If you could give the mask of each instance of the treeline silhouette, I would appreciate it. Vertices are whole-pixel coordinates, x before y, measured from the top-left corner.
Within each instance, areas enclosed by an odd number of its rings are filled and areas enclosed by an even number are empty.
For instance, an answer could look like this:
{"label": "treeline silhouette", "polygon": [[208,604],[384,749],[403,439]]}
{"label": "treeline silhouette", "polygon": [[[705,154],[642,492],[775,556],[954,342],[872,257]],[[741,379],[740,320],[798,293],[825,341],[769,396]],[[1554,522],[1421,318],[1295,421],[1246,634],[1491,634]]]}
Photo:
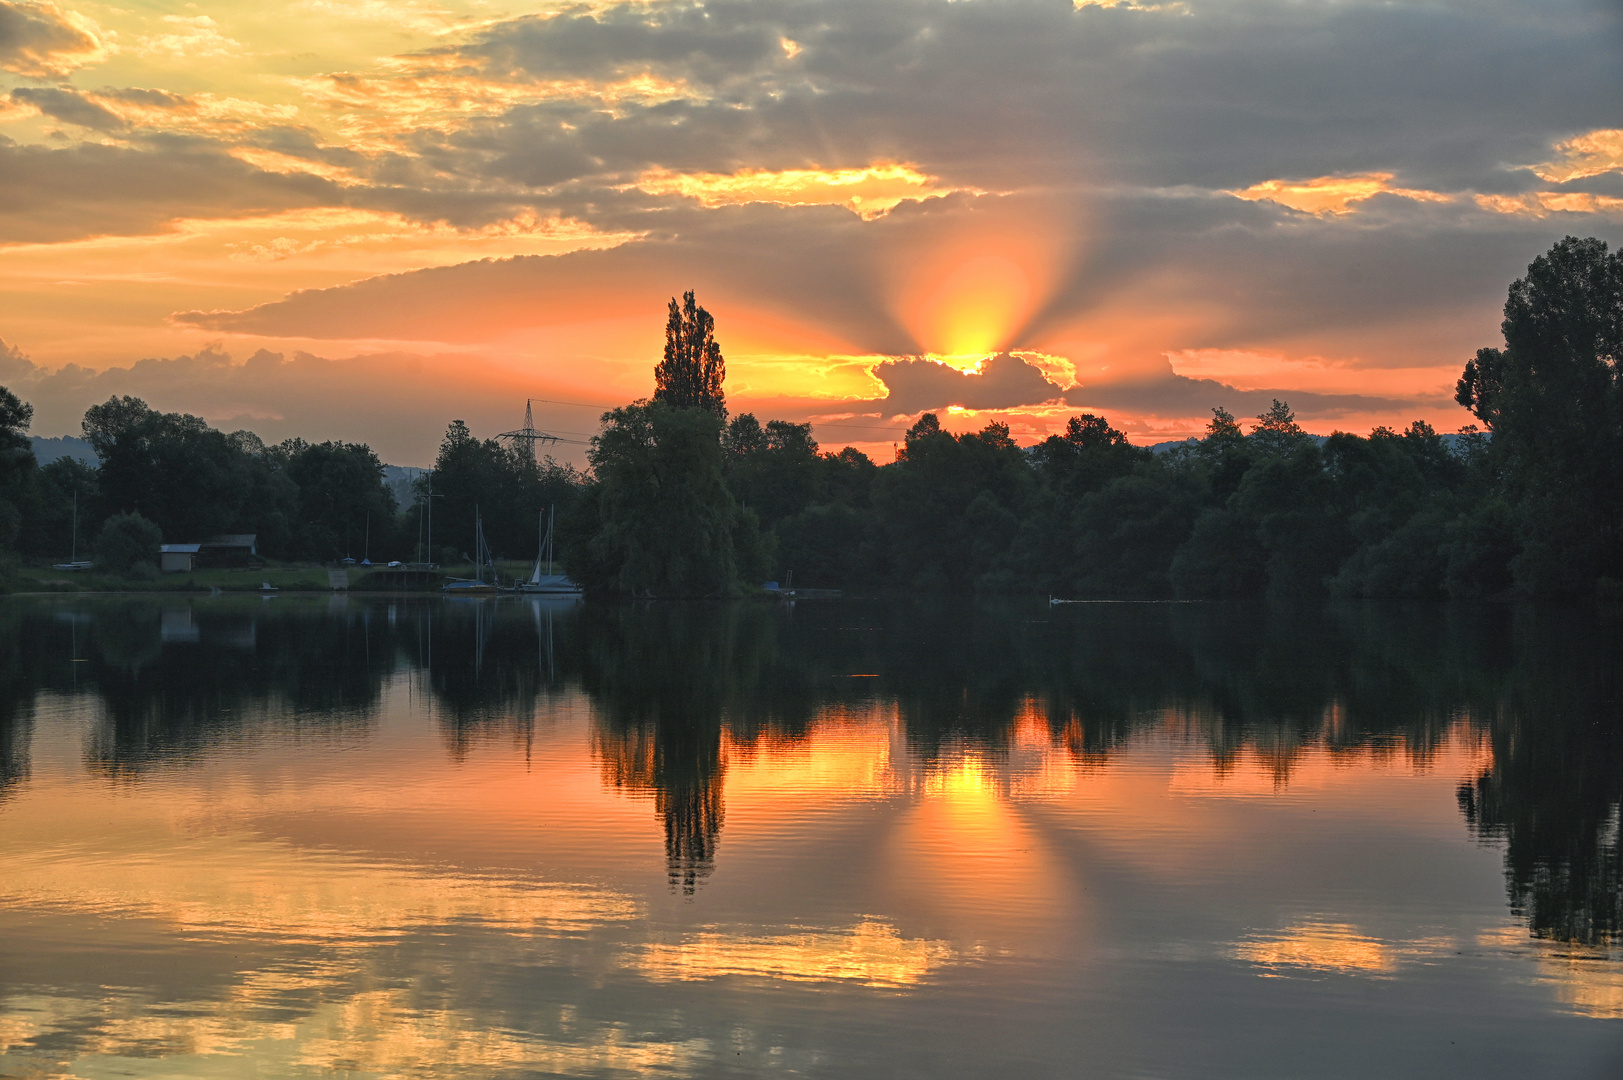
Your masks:
{"label": "treeline silhouette", "polygon": [[[450,424],[436,461],[433,485],[419,482],[399,493],[386,482],[384,465],[369,445],[336,441],[309,443],[297,438],[269,445],[251,431],[221,432],[196,416],[156,411],[138,398],[115,397],[86,411],[82,431],[100,461],[95,467],[68,456],[38,467],[26,435],[33,409],[0,387],[0,549],[58,562],[74,554],[118,573],[154,573],[158,543],[196,543],[221,534],[256,534],[258,553],[269,558],[328,562],[344,559],[456,561],[473,548],[475,510],[482,516],[489,544],[510,557],[530,557],[536,549],[539,514],[551,505],[573,501],[582,479],[571,467],[488,440],[476,440],[460,420]],[[430,486],[436,498],[430,522],[420,521]]]}
{"label": "treeline silhouette", "polygon": [[432,697],[447,753],[458,756],[532,740],[553,702],[584,694],[592,708],[591,745],[604,784],[649,798],[655,826],[664,830],[671,887],[696,890],[724,850],[728,750],[796,745],[829,716],[895,715],[921,767],[969,748],[999,758],[1036,729],[1053,749],[1102,768],[1131,740],[1152,731],[1198,747],[1219,773],[1249,754],[1287,788],[1303,758],[1322,749],[1349,758],[1398,754],[1424,765],[1451,734],[1478,732],[1492,752],[1488,765],[1459,788],[1464,824],[1504,850],[1509,898],[1539,936],[1601,945],[1623,940],[1623,853],[1616,825],[1623,803],[1623,622],[1603,610],[1428,604],[1085,605],[1061,609],[1004,602],[876,601],[782,607],[747,604],[560,605],[524,600],[449,605],[421,599],[212,599],[9,600],[0,613],[0,800],[28,783],[30,735],[40,695],[92,695],[103,704],[85,750],[87,767],[112,781],[186,766],[217,750],[271,737],[367,739],[388,682],[411,677]]}
{"label": "treeline silhouette", "polygon": [[[727,414],[711,320],[699,307],[706,350],[667,348],[654,399],[609,412],[591,451],[592,472],[567,523],[566,566],[590,591],[647,596],[727,595],[769,577],[803,586],[871,590],[1040,592],[1070,597],[1375,597],[1429,599],[1499,596],[1623,596],[1623,386],[1618,373],[1623,330],[1623,259],[1599,240],[1567,238],[1537,259],[1511,287],[1503,325],[1505,348],[1481,350],[1464,368],[1456,398],[1482,424],[1445,437],[1418,420],[1404,429],[1312,437],[1279,400],[1249,428],[1218,407],[1203,438],[1160,455],[1133,445],[1103,417],[1083,413],[1037,446],[1020,447],[1003,423],[952,435],[928,412],[909,428],[893,462],[878,465],[856,450],[821,453],[808,425]],[[703,394],[696,350],[717,360]],[[687,340],[673,300],[670,342]]]}
{"label": "treeline silhouette", "polygon": [[1247,426],[1217,407],[1204,437],[1162,454],[1134,446],[1104,417],[1082,413],[1037,446],[1019,447],[1003,423],[953,435],[927,412],[908,429],[894,461],[879,465],[854,449],[823,453],[806,425],[728,413],[714,319],[687,294],[668,311],[667,340],[653,398],[610,411],[590,449],[588,474],[450,424],[430,479],[399,505],[371,448],[342,442],[265,444],[250,432],[220,433],[196,417],[161,413],[132,398],[116,398],[88,410],[83,428],[101,460],[97,469],[67,458],[36,469],[24,435],[31,409],[0,389],[0,541],[39,557],[65,555],[76,497],[82,538],[111,531],[97,557],[124,564],[157,541],[190,542],[221,532],[254,532],[269,557],[330,560],[346,556],[456,562],[473,549],[476,514],[498,556],[527,559],[536,548],[542,510],[560,510],[560,556],[568,573],[594,594],[671,597],[739,595],[769,581],[860,591],[1035,592],[1074,598],[1362,597],[1453,599],[1505,596],[1623,598],[1623,257],[1598,240],[1566,237],[1509,287],[1501,349],[1481,349],[1464,367],[1455,396],[1480,424],[1445,437],[1418,420],[1404,429],[1313,437],[1282,401]]}

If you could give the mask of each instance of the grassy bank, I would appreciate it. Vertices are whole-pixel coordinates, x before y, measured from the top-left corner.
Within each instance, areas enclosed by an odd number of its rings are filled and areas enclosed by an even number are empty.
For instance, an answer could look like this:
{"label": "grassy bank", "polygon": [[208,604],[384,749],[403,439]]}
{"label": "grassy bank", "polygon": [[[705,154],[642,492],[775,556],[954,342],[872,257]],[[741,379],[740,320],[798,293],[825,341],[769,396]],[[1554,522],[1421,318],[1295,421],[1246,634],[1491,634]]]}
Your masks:
{"label": "grassy bank", "polygon": [[[49,593],[102,592],[208,592],[216,588],[224,592],[258,592],[265,582],[285,592],[330,592],[329,568],[316,564],[273,564],[260,568],[231,568],[196,570],[184,573],[156,573],[149,575],[123,575],[94,571],[62,571],[46,565],[13,564],[0,570],[0,587],[6,592]],[[363,568],[348,567],[349,588],[358,591],[376,590],[382,587],[373,575],[387,571],[382,567]],[[529,574],[530,563],[514,561],[498,563],[495,570],[504,584]],[[435,588],[446,579],[473,577],[472,565],[443,567],[430,588]]]}

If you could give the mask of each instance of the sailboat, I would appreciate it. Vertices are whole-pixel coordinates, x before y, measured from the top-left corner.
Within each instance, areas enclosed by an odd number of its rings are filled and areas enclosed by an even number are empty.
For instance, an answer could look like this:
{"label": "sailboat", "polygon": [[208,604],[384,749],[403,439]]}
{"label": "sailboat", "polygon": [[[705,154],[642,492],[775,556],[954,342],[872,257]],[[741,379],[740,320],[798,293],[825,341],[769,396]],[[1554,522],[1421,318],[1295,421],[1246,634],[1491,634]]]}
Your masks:
{"label": "sailboat", "polygon": [[554,531],[555,507],[551,507],[546,515],[541,515],[540,526],[542,541],[529,580],[518,583],[517,591],[530,594],[579,595],[584,590],[564,574],[554,572]]}
{"label": "sailboat", "polygon": [[476,531],[474,561],[475,578],[471,579],[453,579],[441,588],[440,592],[461,595],[493,594],[498,591],[495,583],[484,581],[484,575],[492,563],[491,554],[483,533],[482,519],[476,507]]}

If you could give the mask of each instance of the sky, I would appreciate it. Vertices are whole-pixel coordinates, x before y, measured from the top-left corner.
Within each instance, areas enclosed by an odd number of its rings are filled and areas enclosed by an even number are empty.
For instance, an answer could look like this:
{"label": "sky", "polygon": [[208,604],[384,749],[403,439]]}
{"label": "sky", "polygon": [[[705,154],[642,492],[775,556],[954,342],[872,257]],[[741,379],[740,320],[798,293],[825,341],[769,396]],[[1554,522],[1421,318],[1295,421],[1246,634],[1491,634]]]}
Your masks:
{"label": "sky", "polygon": [[1141,444],[1198,435],[1218,405],[1245,418],[1284,398],[1311,432],[1357,431],[1423,419],[1448,432],[1471,420],[1451,395],[1465,358],[1496,343],[1506,286],[1564,234],[1623,241],[1623,9],[1612,0],[759,0],[551,3],[486,0],[262,0],[213,3],[0,0],[0,381],[35,405],[35,435],[77,434],[84,408],[119,393],[264,436],[368,442],[393,464],[428,465],[450,419],[463,419],[482,437],[520,426],[526,402],[578,463],[604,409],[650,395],[669,299],[690,288],[716,319],[732,411],[810,423],[825,449],[855,444],[881,461],[923,410],[957,432],[1003,421],[1023,444],[1044,438],[1080,410],[1101,413]]}

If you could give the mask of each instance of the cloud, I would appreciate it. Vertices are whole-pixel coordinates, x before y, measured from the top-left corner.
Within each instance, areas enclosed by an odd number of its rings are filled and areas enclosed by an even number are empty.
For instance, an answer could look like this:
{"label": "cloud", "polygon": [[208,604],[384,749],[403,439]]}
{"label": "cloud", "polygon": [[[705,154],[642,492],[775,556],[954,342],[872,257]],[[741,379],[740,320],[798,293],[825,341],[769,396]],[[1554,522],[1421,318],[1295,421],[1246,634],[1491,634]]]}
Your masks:
{"label": "cloud", "polygon": [[1538,191],[1512,195],[1475,195],[1474,200],[1481,208],[1495,214],[1540,219],[1556,213],[1594,214],[1623,220],[1623,198],[1576,191]]}
{"label": "cloud", "polygon": [[937,178],[923,174],[911,165],[885,162],[847,169],[744,170],[730,175],[710,173],[684,174],[652,169],[638,176],[634,186],[653,195],[676,194],[698,200],[703,206],[712,207],[760,202],[791,206],[824,205],[842,206],[865,218],[879,217],[905,200],[931,197],[948,193],[937,185]]}
{"label": "cloud", "polygon": [[1547,182],[1558,183],[1600,175],[1610,172],[1623,172],[1623,129],[1607,129],[1594,131],[1557,142],[1553,148],[1557,153],[1552,160],[1528,167],[1538,176]]}
{"label": "cloud", "polygon": [[725,311],[739,307],[796,321],[807,338],[893,355],[918,351],[914,341],[885,308],[873,277],[873,227],[839,208],[750,206],[696,212],[672,221],[674,235],[655,236],[603,250],[486,261],[380,277],[330,289],[308,290],[243,311],[179,312],[178,322],[218,332],[312,338],[461,343],[496,341],[508,335],[586,319],[659,318],[668,297],[692,287],[725,325]]}
{"label": "cloud", "polygon": [[95,23],[73,12],[65,11],[52,3],[18,3],[0,0],[0,69],[31,78],[62,78],[77,68],[100,62],[112,53],[112,49]]}
{"label": "cloud", "polygon": [[[1332,421],[1338,418],[1376,414],[1399,415],[1429,412],[1453,404],[1444,398],[1415,396],[1399,397],[1353,394],[1326,394],[1285,387],[1242,390],[1213,379],[1193,378],[1176,374],[1168,367],[1163,373],[1108,382],[1089,382],[1064,393],[1064,404],[1076,409],[1117,410],[1141,417],[1175,418],[1210,415],[1211,408],[1222,407],[1240,417],[1264,414],[1275,399],[1286,401],[1303,421]],[[1470,418],[1461,410],[1460,423]]]}
{"label": "cloud", "polygon": [[[1144,408],[1205,408],[1210,386],[1154,370],[1164,354],[1223,349],[1322,357],[1342,371],[1413,371],[1414,386],[1494,337],[1505,285],[1564,229],[1610,236],[1619,218],[1617,11],[1585,0],[1356,4],[1069,4],[1047,0],[725,0],[572,4],[549,13],[472,22],[424,0],[404,17],[429,46],[380,60],[345,44],[355,22],[387,17],[388,4],[307,0],[300,15],[343,20],[325,68],[300,68],[232,22],[243,44],[231,63],[187,72],[185,87],[21,88],[3,102],[20,144],[0,140],[0,243],[219,229],[217,275],[190,272],[164,286],[172,323],[150,327],[152,351],[194,351],[204,335],[233,334],[281,349],[319,339],[339,351],[500,349],[555,362],[537,342],[565,330],[603,365],[640,363],[641,337],[621,329],[658,319],[666,297],[694,287],[763,372],[772,358],[1015,353],[973,377],[897,360],[886,393],[897,402],[1033,398],[1032,349],[1075,361],[1084,390]],[[614,244],[609,250],[487,261],[486,232],[525,222],[556,222]],[[192,56],[237,47],[205,16],[177,15],[145,47],[142,72],[160,71],[177,48]],[[370,244],[384,218],[437,251],[351,266],[333,253]],[[92,244],[84,247],[85,312],[131,311]],[[1384,375],[1367,394],[1313,382],[1323,409],[1409,407]],[[322,211],[321,229],[237,236],[229,222]],[[439,265],[461,257],[467,265],[367,278],[379,268]],[[10,4],[42,18],[55,7]]]}
{"label": "cloud", "polygon": [[149,56],[157,55],[189,60],[227,56],[244,51],[244,46],[239,42],[224,35],[212,17],[206,15],[194,16],[165,15],[160,18],[166,28],[164,32],[143,37],[136,43],[135,50],[138,54]]}
{"label": "cloud", "polygon": [[45,243],[104,235],[133,235],[160,231],[182,217],[244,217],[302,206],[330,205],[344,201],[338,187],[315,176],[269,174],[205,146],[172,143],[157,151],[89,144],[53,150],[0,140],[0,243]]}
{"label": "cloud", "polygon": [[12,90],[11,98],[13,102],[30,106],[42,114],[60,121],[99,131],[119,130],[126,126],[122,118],[90,98],[74,90],[55,88],[23,88]]}
{"label": "cloud", "polygon": [[1449,202],[1451,197],[1440,193],[1392,186],[1393,173],[1384,172],[1337,176],[1325,176],[1301,181],[1269,180],[1228,193],[1240,199],[1250,201],[1266,200],[1306,213],[1318,215],[1340,215],[1353,212],[1356,204],[1382,194],[1425,202]]}
{"label": "cloud", "polygon": [[1040,369],[1020,357],[1004,353],[984,359],[975,369],[966,371],[932,359],[910,358],[883,361],[872,372],[888,388],[886,397],[870,403],[852,403],[852,411],[864,411],[873,405],[885,416],[912,414],[955,406],[978,410],[1002,410],[1060,400],[1062,390],[1048,380]]}

